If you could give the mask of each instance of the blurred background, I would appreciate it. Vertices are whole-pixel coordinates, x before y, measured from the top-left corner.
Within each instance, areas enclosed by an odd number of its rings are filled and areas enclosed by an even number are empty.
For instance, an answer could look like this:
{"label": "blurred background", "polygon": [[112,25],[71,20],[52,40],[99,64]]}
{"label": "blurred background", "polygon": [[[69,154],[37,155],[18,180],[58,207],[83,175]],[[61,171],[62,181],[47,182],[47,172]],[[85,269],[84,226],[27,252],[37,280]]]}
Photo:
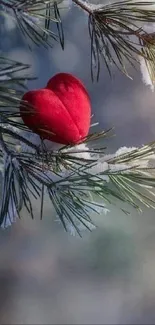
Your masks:
{"label": "blurred background", "polygon": [[[18,221],[15,225],[0,233],[0,324],[7,324],[155,324],[155,214],[153,210],[145,209],[141,215],[132,210],[129,216],[124,215],[120,210],[112,207],[110,212],[105,215],[101,215],[96,221],[98,228],[91,233],[85,232],[82,239],[66,234],[61,225],[55,221],[55,214],[50,204],[46,202],[44,219],[40,222],[39,215],[40,204],[36,205],[35,213],[36,217],[34,222],[23,212],[23,219]],[[52,75],[59,72],[70,72],[83,80],[90,94],[94,116],[94,122],[100,121],[98,129],[107,129],[114,126],[116,136],[108,140],[108,152],[113,152],[122,146],[138,146],[155,139],[155,94],[142,84],[140,73],[130,69],[133,80],[129,79],[114,69],[113,81],[110,78],[103,63],[99,82],[92,84],[90,74],[90,46],[87,25],[87,18],[81,10],[72,6],[71,10],[61,9],[65,34],[65,48],[63,52],[58,44],[54,44],[54,48],[48,50],[34,47],[33,54],[26,46],[13,20],[5,20],[0,22],[0,51],[10,58],[31,64],[30,74],[38,76],[38,81],[29,82],[28,87],[31,89],[43,87]],[[64,1],[63,9],[66,5]]]}

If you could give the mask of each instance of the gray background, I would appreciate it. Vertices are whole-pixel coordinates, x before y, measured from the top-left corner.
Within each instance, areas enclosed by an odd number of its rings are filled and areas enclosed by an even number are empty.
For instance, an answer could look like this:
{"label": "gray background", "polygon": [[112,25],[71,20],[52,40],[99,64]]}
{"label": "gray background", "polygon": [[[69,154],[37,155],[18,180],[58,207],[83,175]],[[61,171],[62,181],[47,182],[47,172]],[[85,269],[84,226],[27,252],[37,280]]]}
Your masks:
{"label": "gray background", "polygon": [[[0,323],[5,324],[155,324],[155,271],[155,216],[154,211],[145,209],[143,214],[139,215],[132,211],[130,216],[126,216],[117,209],[112,208],[110,214],[100,216],[97,221],[99,228],[92,233],[86,233],[82,239],[72,237],[64,232],[61,226],[54,221],[54,212],[47,201],[44,220],[39,222],[39,204],[35,210],[36,219],[32,222],[23,210],[23,219],[7,230],[0,232]],[[63,21],[65,33],[65,52],[61,50],[59,45],[54,44],[53,49],[46,50],[34,47],[34,53],[29,51],[11,21],[1,23],[0,49],[8,56],[17,60],[32,64],[31,73],[38,76],[38,80],[29,83],[29,89],[43,87],[51,76],[59,71],[70,72],[81,78],[90,93],[94,115],[94,122],[100,121],[99,129],[106,129],[115,125],[116,136],[108,141],[108,151],[112,152],[121,146],[138,146],[155,139],[155,94],[142,84],[140,72],[129,69],[134,79],[130,80],[114,69],[114,78],[111,80],[103,64],[99,83],[92,84],[90,76],[90,46],[87,28],[87,20],[82,11],[72,6],[70,11],[63,11]]]}

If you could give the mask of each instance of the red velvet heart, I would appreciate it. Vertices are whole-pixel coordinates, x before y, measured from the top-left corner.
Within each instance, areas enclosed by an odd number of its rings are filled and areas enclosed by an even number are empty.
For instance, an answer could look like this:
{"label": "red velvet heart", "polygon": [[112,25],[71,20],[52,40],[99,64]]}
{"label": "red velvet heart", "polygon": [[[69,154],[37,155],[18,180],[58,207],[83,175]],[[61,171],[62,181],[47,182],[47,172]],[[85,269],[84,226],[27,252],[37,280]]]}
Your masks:
{"label": "red velvet heart", "polygon": [[[20,107],[21,116],[25,124],[34,132],[38,134],[43,138],[62,144],[75,144],[80,142],[84,137],[88,135],[90,125],[91,107],[89,96],[81,81],[69,74],[65,73],[59,73],[50,79],[46,87],[47,88],[27,92],[22,99],[28,102],[33,108],[33,114],[24,114],[25,108]],[[26,110],[32,110],[32,109],[26,108]]]}

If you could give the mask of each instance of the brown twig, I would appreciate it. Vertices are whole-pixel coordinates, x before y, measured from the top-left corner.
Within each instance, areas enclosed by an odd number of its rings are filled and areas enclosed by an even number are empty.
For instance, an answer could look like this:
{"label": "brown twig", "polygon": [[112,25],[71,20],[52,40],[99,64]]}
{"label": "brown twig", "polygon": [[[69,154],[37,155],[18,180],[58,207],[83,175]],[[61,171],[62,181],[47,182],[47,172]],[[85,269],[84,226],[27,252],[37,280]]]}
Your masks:
{"label": "brown twig", "polygon": [[93,13],[93,11],[90,7],[89,4],[88,4],[85,2],[81,0],[72,0],[73,4],[74,3],[82,9],[88,13],[91,14]]}

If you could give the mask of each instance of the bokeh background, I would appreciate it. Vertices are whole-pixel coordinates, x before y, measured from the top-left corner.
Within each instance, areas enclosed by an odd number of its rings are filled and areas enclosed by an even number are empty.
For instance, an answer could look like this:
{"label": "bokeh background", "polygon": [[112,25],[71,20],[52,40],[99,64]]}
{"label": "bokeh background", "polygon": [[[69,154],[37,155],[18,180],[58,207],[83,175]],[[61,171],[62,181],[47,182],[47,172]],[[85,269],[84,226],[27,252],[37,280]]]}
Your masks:
{"label": "bokeh background", "polygon": [[[0,231],[0,324],[155,324],[155,214],[153,210],[145,209],[143,214],[139,215],[132,210],[129,216],[124,215],[119,209],[111,207],[111,212],[106,215],[101,215],[96,221],[99,227],[91,233],[84,233],[83,238],[73,237],[65,233],[61,225],[55,221],[55,213],[47,201],[45,208],[45,215],[43,221],[39,221],[39,205],[36,205],[35,212],[36,217],[33,222],[23,210],[23,219],[4,231]],[[0,52],[9,57],[32,65],[30,73],[38,77],[38,81],[28,82],[29,89],[42,87],[52,75],[60,71],[73,73],[82,79],[90,93],[95,122],[100,121],[98,129],[107,129],[114,126],[116,136],[108,140],[108,152],[113,152],[121,146],[138,146],[155,139],[155,94],[142,84],[140,72],[130,69],[133,80],[127,78],[115,69],[113,79],[111,80],[103,63],[99,83],[92,84],[90,74],[90,46],[87,27],[87,18],[83,12],[72,5],[71,10],[61,9],[65,34],[65,48],[63,52],[58,44],[54,44],[54,48],[48,50],[34,47],[33,52],[29,51],[22,38],[13,20],[0,20]],[[66,7],[66,1],[62,7]]]}

